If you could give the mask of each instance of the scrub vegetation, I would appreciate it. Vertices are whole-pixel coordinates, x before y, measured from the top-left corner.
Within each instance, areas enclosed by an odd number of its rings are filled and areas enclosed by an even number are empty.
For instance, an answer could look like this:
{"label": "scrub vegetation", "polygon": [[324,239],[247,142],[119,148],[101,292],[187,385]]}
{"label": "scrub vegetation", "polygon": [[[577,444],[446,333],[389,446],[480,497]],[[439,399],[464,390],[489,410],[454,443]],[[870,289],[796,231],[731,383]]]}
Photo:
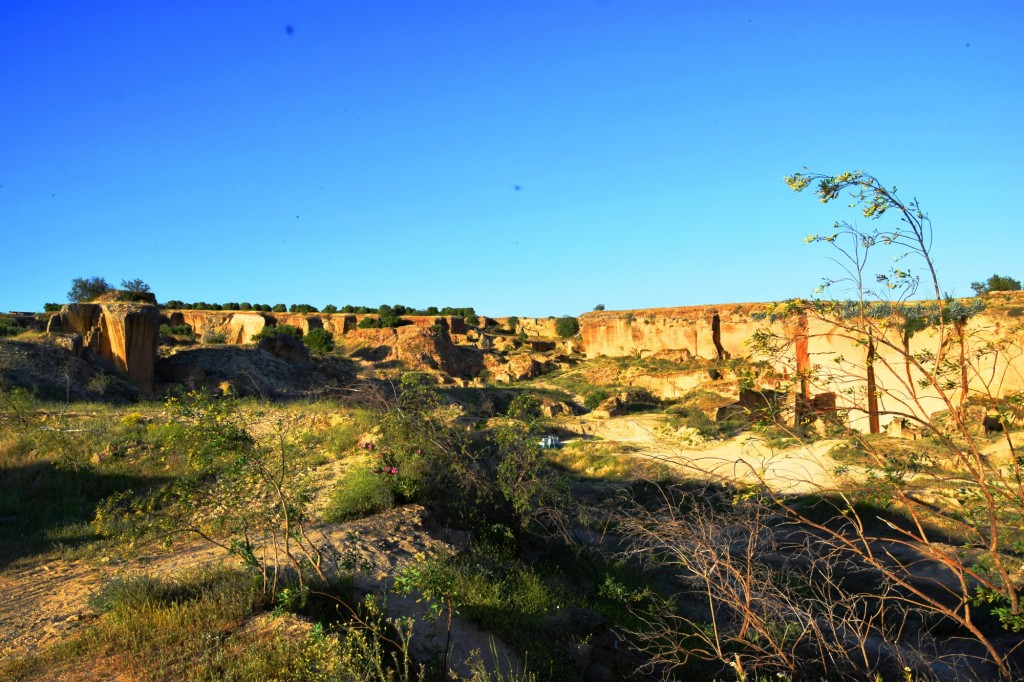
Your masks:
{"label": "scrub vegetation", "polygon": [[[1001,344],[963,334],[965,319],[982,308],[955,304],[940,289],[929,254],[930,224],[921,208],[864,173],[796,174],[786,179],[794,190],[815,192],[822,202],[851,199],[869,226],[894,215],[898,227],[868,231],[843,222],[807,240],[838,250],[857,296],[786,301],[764,316],[764,330],[753,339],[765,364],[734,358],[593,358],[511,385],[439,385],[437,372],[360,372],[336,391],[277,401],[185,386],[157,399],[117,404],[43,400],[28,390],[0,384],[0,572],[9,590],[0,678],[17,680],[74,679],[391,680],[594,680],[598,679],[837,680],[1019,679],[1024,672],[1024,458],[1020,453],[1024,397],[972,389],[964,377],[989,367],[996,353],[1021,353],[1019,325],[1004,330]],[[863,354],[799,367],[771,316],[820,320]],[[793,397],[839,375],[858,382],[883,365],[907,382],[881,396],[852,390],[829,409],[810,410]],[[662,399],[634,381],[689,373],[748,388],[768,376],[775,388],[744,404],[700,388]],[[262,335],[290,334],[321,354],[331,352],[332,335],[268,325]],[[46,633],[33,633],[33,609],[77,603]],[[859,418],[881,412],[901,428],[888,434],[853,428]],[[782,480],[770,464],[822,462]],[[910,351],[916,334],[942,338],[935,352]],[[882,273],[868,269],[876,251],[897,254]],[[577,318],[562,318],[557,328],[566,339],[579,334]],[[907,303],[921,288],[933,296],[928,306]],[[180,326],[161,330],[166,337],[192,335]],[[727,467],[707,466],[721,452]],[[388,306],[395,319],[413,311]]]}

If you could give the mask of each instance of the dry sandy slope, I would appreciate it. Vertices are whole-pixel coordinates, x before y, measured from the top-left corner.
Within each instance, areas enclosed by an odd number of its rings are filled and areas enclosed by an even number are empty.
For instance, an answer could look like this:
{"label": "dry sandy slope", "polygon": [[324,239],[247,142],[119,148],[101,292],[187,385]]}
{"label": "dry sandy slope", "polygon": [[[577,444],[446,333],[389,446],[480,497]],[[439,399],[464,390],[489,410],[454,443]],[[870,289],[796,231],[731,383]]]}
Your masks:
{"label": "dry sandy slope", "polygon": [[834,470],[840,465],[827,454],[842,440],[825,440],[775,450],[755,434],[745,433],[724,441],[710,441],[701,447],[685,447],[674,441],[662,429],[665,417],[655,414],[642,414],[582,421],[586,433],[609,441],[631,445],[631,455],[656,460],[670,465],[688,475],[715,480],[751,483],[763,481],[777,491],[787,493],[806,493],[831,489],[842,483]]}
{"label": "dry sandy slope", "polygon": [[[98,616],[89,608],[89,600],[109,579],[142,575],[165,577],[205,566],[238,563],[221,549],[205,542],[186,542],[167,552],[153,553],[124,562],[96,560],[25,562],[0,573],[0,659],[32,653],[72,634],[77,628]],[[359,566],[356,585],[360,592],[385,593],[401,566],[421,555],[433,556],[451,553],[465,544],[465,537],[432,526],[423,507],[409,505],[353,522],[323,526],[315,531],[316,541],[342,560]],[[499,662],[490,661],[491,635],[458,618],[453,624],[453,649],[450,659],[455,665],[465,661],[473,650],[479,650],[488,664],[508,671],[521,668],[522,664],[516,653],[499,640],[493,641]],[[431,638],[431,628],[438,627],[425,621],[426,605],[417,603],[415,598],[388,596],[388,614],[393,617],[411,616],[417,619],[413,644],[413,651],[425,654],[432,641],[444,641],[436,631]],[[469,673],[463,666],[458,666],[462,674]]]}

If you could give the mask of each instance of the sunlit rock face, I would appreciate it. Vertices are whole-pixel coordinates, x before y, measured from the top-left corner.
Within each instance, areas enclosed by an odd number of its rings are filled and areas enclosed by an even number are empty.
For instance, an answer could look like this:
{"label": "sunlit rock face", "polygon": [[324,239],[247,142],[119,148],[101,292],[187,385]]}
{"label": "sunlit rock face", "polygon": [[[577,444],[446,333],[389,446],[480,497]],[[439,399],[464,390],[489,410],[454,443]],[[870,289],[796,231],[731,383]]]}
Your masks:
{"label": "sunlit rock face", "polygon": [[154,386],[154,370],[159,339],[160,312],[156,306],[148,303],[120,302],[104,303],[83,303],[66,305],[49,320],[48,329],[51,333],[81,338],[81,343],[75,342],[72,347],[76,352],[93,354],[105,360],[146,393],[152,393]]}
{"label": "sunlit rock face", "polygon": [[[831,399],[841,408],[850,408],[851,426],[877,432],[895,412],[926,418],[950,407],[912,359],[944,351],[952,361],[960,362],[960,349],[963,345],[968,373],[943,393],[957,402],[965,384],[968,395],[1001,397],[1024,389],[1024,351],[1014,350],[1024,348],[1024,293],[1012,292],[986,298],[984,311],[968,319],[961,329],[949,324],[941,331],[930,326],[904,339],[903,326],[878,319],[870,353],[867,339],[841,324],[800,315],[778,317],[766,313],[769,304],[736,304],[584,313],[580,318],[580,332],[587,357],[662,357],[672,353],[707,361],[741,358],[769,366],[775,372],[775,381],[809,401]],[[692,372],[635,379],[629,383],[647,387],[661,397],[673,397],[693,388],[699,373]],[[773,353],[750,344],[757,334],[767,332],[777,341]],[[869,353],[874,359],[869,373],[867,359]],[[777,388],[769,383],[757,388]]]}

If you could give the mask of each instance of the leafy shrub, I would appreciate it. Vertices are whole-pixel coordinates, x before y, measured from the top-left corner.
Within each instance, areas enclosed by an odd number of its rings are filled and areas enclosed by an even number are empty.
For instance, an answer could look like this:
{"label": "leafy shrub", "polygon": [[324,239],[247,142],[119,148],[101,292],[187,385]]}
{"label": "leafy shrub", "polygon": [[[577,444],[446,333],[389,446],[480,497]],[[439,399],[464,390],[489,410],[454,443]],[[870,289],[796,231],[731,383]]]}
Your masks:
{"label": "leafy shrub", "polygon": [[585,397],[584,402],[584,406],[588,409],[592,410],[597,408],[603,401],[609,398],[611,394],[605,390],[601,389],[596,389],[589,392]]}
{"label": "leafy shrub", "polygon": [[265,338],[270,338],[281,335],[288,335],[300,340],[304,337],[301,329],[292,325],[267,325],[260,332],[252,337],[253,342],[257,342]]}
{"label": "leafy shrub", "polygon": [[464,319],[466,324],[473,326],[477,326],[479,323],[479,317],[475,314],[469,314]]}
{"label": "leafy shrub", "polygon": [[357,325],[359,329],[366,329],[381,328],[381,322],[379,318],[371,317],[364,317],[359,321],[358,325]]}
{"label": "leafy shrub", "polygon": [[134,301],[147,302],[152,299],[151,287],[139,278],[129,280],[122,280],[119,298],[125,301]]}
{"label": "leafy shrub", "polygon": [[392,314],[393,315],[374,317],[364,317],[357,326],[361,329],[395,328],[412,324],[412,322]]}
{"label": "leafy shrub", "polygon": [[332,351],[335,346],[333,335],[325,329],[321,328],[313,328],[304,336],[303,341],[308,348],[314,352],[325,353]]}
{"label": "leafy shrub", "polygon": [[275,304],[272,308],[272,312],[282,313],[287,312],[287,307],[284,303]]}
{"label": "leafy shrub", "polygon": [[307,304],[292,304],[289,308],[289,312],[294,313],[302,314],[315,313],[319,312],[317,308],[311,305]]}
{"label": "leafy shrub", "polygon": [[332,304],[323,307],[322,312],[328,314],[334,314],[338,312],[338,308]]}
{"label": "leafy shrub", "polygon": [[5,317],[0,317],[0,337],[15,336],[25,331],[25,329],[10,319]]}
{"label": "leafy shrub", "polygon": [[516,316],[509,316],[507,319],[507,327],[511,333],[515,333],[517,327],[519,323],[519,318]]}
{"label": "leafy shrub", "polygon": [[579,324],[577,318],[570,316],[562,316],[557,319],[556,324],[556,332],[560,338],[570,338],[579,332]]}
{"label": "leafy shrub", "polygon": [[325,512],[326,519],[333,522],[340,522],[359,518],[383,511],[394,505],[395,497],[391,482],[386,478],[391,474],[378,474],[368,469],[359,468],[351,471],[338,482]]}
{"label": "leafy shrub", "polygon": [[58,303],[54,303],[44,303],[44,312],[59,312],[62,306]]}
{"label": "leafy shrub", "polygon": [[226,335],[223,333],[208,333],[203,336],[202,340],[204,344],[217,345],[221,345],[226,343]]}
{"label": "leafy shrub", "polygon": [[191,326],[187,324],[175,325],[169,325],[165,324],[160,326],[159,331],[160,334],[166,336],[183,336],[190,337],[194,336],[194,332]]}
{"label": "leafy shrub", "polygon": [[533,422],[541,416],[541,403],[536,397],[528,393],[521,393],[511,401],[506,414],[508,417],[529,423]]}

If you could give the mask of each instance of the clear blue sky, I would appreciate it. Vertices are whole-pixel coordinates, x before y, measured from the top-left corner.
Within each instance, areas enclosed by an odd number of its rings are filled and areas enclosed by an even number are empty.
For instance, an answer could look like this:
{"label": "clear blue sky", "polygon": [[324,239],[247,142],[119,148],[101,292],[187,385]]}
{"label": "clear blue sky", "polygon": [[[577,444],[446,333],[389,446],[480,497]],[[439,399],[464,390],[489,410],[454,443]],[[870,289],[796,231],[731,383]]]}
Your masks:
{"label": "clear blue sky", "polygon": [[920,199],[936,225],[936,255],[944,289],[969,296],[969,282],[997,273],[1024,277],[1021,168],[1024,146],[1024,3],[1008,1],[809,3],[588,0],[488,1],[101,2],[6,0],[0,8],[0,310],[39,310],[46,301],[61,302],[73,277],[144,278],[161,299],[277,303],[470,306],[485,314],[554,315],[582,313],[600,302],[612,309],[780,299],[807,294],[829,270],[825,251],[801,240],[844,216],[841,209],[789,191],[781,178],[803,166],[822,172],[862,169]]}

